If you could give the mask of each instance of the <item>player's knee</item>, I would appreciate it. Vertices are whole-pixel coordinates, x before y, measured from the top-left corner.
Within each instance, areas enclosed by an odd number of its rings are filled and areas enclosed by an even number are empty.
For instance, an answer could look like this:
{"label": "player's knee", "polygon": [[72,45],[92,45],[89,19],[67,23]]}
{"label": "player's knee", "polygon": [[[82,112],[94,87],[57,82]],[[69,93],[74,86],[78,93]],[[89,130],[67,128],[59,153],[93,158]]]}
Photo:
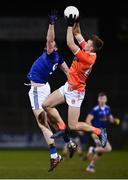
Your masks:
{"label": "player's knee", "polygon": [[112,151],[112,147],[111,145],[108,149],[108,152],[111,152]]}
{"label": "player's knee", "polygon": [[48,110],[50,106],[51,105],[46,102],[43,102],[42,107],[45,111],[49,111]]}
{"label": "player's knee", "polygon": [[47,105],[45,102],[43,102],[42,107],[44,110],[46,109]]}

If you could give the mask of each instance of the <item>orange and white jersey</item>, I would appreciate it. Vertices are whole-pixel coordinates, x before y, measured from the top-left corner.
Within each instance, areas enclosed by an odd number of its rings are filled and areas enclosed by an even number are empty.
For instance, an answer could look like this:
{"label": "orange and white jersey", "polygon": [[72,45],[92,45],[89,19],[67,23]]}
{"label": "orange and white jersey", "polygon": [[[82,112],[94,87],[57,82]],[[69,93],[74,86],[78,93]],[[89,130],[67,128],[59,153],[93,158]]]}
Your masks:
{"label": "orange and white jersey", "polygon": [[[81,91],[85,91],[86,81],[91,71],[93,65],[94,65],[96,58],[96,53],[94,53],[86,52],[85,50],[77,49],[79,50],[75,53],[75,57],[69,71],[68,82],[71,89]],[[85,40],[83,40],[80,44],[81,47],[84,48],[86,44]]]}

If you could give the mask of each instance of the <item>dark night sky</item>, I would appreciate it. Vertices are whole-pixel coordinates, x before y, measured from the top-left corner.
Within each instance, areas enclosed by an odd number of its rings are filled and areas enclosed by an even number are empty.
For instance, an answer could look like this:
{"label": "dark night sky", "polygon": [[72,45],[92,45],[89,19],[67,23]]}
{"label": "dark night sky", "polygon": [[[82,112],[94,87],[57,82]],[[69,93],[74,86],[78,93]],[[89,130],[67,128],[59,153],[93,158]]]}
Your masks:
{"label": "dark night sky", "polygon": [[[121,2],[117,2],[112,5],[109,1],[103,0],[101,2],[97,0],[89,0],[85,1],[81,0],[41,0],[43,1],[35,0],[28,0],[24,1],[18,0],[15,2],[12,0],[3,0],[0,4],[0,18],[6,16],[8,17],[19,16],[33,17],[38,16],[47,16],[49,10],[54,8],[58,10],[60,15],[63,16],[63,12],[66,7],[70,5],[76,6],[80,11],[80,16],[89,17],[96,17],[99,21],[99,30],[101,38],[103,39],[105,43],[98,60],[93,70],[93,74],[89,77],[87,93],[82,112],[85,118],[85,111],[88,111],[91,106],[93,105],[98,93],[101,91],[105,91],[108,95],[110,104],[117,115],[123,114],[127,108],[127,101],[123,99],[128,98],[128,87],[126,83],[128,80],[128,72],[126,64],[121,68],[121,63],[127,64],[128,31],[127,28],[128,12],[128,7],[126,3]],[[2,68],[1,73],[1,85],[2,83],[1,98],[2,96],[1,102],[2,108],[6,108],[1,113],[2,118],[1,125],[6,128],[8,122],[8,127],[12,128],[12,124],[16,124],[15,130],[18,131],[17,122],[20,129],[19,122],[21,122],[25,126],[27,122],[31,123],[36,122],[31,120],[32,116],[32,113],[27,114],[29,113],[25,110],[28,108],[30,113],[30,107],[28,96],[27,97],[28,89],[22,85],[26,81],[26,74],[29,68],[33,61],[42,51],[42,42],[29,41],[31,42],[23,42],[1,41],[0,44],[1,48],[0,55],[1,59],[0,64]],[[51,87],[55,90],[66,80],[64,75],[59,76],[59,70],[50,80]],[[66,61],[71,63],[70,59],[73,57],[68,58],[71,52],[67,48],[65,41],[65,46],[60,50],[63,50]],[[124,20],[125,30],[126,28],[126,35],[120,28],[121,20]],[[125,35],[124,39],[127,41],[122,40],[122,42],[117,35],[119,30],[119,35]],[[19,113],[19,109],[23,111],[23,117]],[[16,111],[12,111],[11,107]],[[12,87],[12,82],[15,84]],[[26,115],[24,113],[26,111]]]}
{"label": "dark night sky", "polygon": [[86,14],[86,16],[97,16],[101,17],[104,16],[108,17],[120,15],[118,16],[127,16],[128,12],[127,11],[127,3],[122,1],[115,2],[111,1],[111,3],[108,1],[101,1],[103,2],[98,1],[94,1],[72,0],[49,0],[43,1],[45,0],[40,1],[36,0],[38,1],[19,1],[19,0],[15,2],[14,1],[4,0],[0,5],[0,15],[3,16],[12,16],[16,15],[23,16],[41,16],[46,15],[47,12],[52,8],[58,9],[60,13],[63,13],[64,8],[69,5],[72,5],[77,6],[82,14]]}

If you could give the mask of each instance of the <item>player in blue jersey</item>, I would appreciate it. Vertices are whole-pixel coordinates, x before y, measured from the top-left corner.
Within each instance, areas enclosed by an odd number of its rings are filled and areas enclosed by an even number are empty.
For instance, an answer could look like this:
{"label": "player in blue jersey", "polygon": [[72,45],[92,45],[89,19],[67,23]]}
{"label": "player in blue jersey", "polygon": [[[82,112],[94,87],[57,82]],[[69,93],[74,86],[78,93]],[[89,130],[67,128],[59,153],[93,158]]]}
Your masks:
{"label": "player in blue jersey", "polygon": [[[108,123],[114,123],[118,125],[120,121],[118,118],[114,118],[112,114],[110,106],[106,105],[107,101],[107,96],[104,92],[100,92],[98,96],[98,105],[94,106],[88,115],[87,116],[86,121],[89,125],[93,125],[98,128],[106,128]],[[108,140],[107,143],[105,147],[104,148],[102,147],[100,142],[98,136],[92,133],[92,137],[94,141],[95,145],[95,147],[91,146],[90,147],[87,154],[87,159],[90,160],[90,164],[87,166],[86,171],[91,172],[95,172],[95,168],[96,162],[104,152],[105,153],[112,151],[112,147]]]}
{"label": "player in blue jersey", "polygon": [[[52,171],[58,164],[61,160],[62,159],[60,155],[58,155],[57,150],[55,146],[54,140],[50,138],[53,134],[49,126],[48,121],[49,120],[47,115],[45,111],[43,110],[42,105],[45,99],[49,96],[51,92],[49,83],[48,82],[48,77],[54,72],[57,67],[61,68],[63,72],[67,75],[68,75],[68,71],[69,69],[67,65],[64,61],[61,55],[59,54],[58,49],[56,45],[55,38],[54,26],[55,22],[57,19],[57,15],[55,11],[52,11],[49,15],[49,25],[47,34],[47,38],[46,47],[43,52],[41,56],[35,60],[27,76],[27,77],[30,81],[31,88],[29,92],[29,96],[32,108],[34,114],[38,124],[42,132],[49,147],[50,155],[51,157],[50,162],[50,166],[49,171]],[[68,137],[69,136],[65,136],[64,138],[65,142],[69,143],[70,145],[70,149],[68,150],[72,150],[72,146],[71,145],[73,144],[73,150],[75,146],[73,143]],[[65,125],[62,121],[61,126],[65,126]],[[52,121],[51,119],[50,122]]]}

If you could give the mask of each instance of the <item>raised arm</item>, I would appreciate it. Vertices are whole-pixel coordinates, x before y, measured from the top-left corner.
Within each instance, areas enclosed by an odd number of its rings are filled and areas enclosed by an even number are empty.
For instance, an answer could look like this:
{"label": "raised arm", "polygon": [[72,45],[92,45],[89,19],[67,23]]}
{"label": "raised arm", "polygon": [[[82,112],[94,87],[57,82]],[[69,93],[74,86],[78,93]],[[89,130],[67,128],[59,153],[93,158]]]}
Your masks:
{"label": "raised arm", "polygon": [[49,22],[49,25],[47,33],[47,42],[50,42],[55,40],[55,35],[54,24],[50,24]]}
{"label": "raised arm", "polygon": [[47,33],[47,44],[46,42],[47,50],[48,54],[52,53],[54,49],[55,39],[54,25],[49,24],[49,25]]}
{"label": "raised arm", "polygon": [[67,31],[67,38],[66,36],[67,41],[67,45],[73,53],[74,55],[79,49],[79,48],[75,43],[73,33],[73,27],[75,22],[75,18],[72,17],[72,15],[70,15],[69,18],[66,18],[68,26]]}
{"label": "raised arm", "polygon": [[78,22],[74,24],[73,29],[73,33],[76,39],[82,48],[84,47],[86,42],[81,33],[80,25],[79,22]]}
{"label": "raised arm", "polygon": [[73,33],[76,39],[79,43],[84,39],[81,33],[80,25],[78,21],[77,23],[74,24],[73,29]]}
{"label": "raised arm", "polygon": [[[67,30],[67,45],[76,57],[81,61],[85,62],[89,65],[95,64],[94,63],[96,58],[96,54],[92,54],[84,52],[81,50],[80,50],[79,46],[76,45],[74,40],[73,31],[73,27],[69,24]],[[80,45],[82,46],[82,49],[85,45],[85,41],[83,40]],[[71,23],[70,22],[68,19],[69,23]]]}
{"label": "raised arm", "polygon": [[55,33],[54,26],[55,22],[57,19],[56,11],[54,10],[55,11],[51,11],[51,13],[49,15],[49,25],[47,33],[47,44],[46,42],[47,50],[48,54],[52,53],[55,47]]}

